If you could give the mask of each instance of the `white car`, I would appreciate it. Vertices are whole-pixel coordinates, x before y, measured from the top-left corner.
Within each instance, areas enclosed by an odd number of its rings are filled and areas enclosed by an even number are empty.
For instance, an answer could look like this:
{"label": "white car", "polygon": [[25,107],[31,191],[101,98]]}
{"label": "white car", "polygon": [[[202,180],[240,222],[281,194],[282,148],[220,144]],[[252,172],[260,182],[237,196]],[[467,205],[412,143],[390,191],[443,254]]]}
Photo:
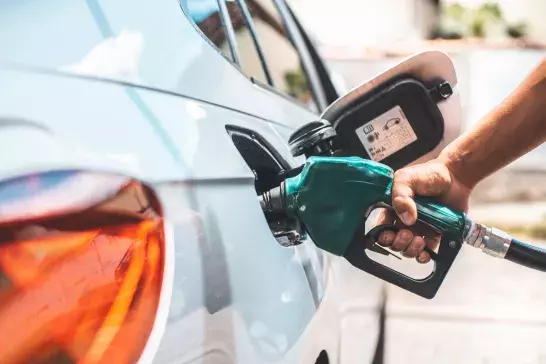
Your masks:
{"label": "white car", "polygon": [[0,2],[0,300],[0,362],[5,363],[312,363],[382,363],[383,282],[350,266],[346,261],[319,250],[309,239],[294,247],[282,247],[276,238],[283,228],[268,224],[256,197],[279,172],[302,165],[304,158],[291,156],[287,139],[296,128],[317,118],[340,94],[312,43],[284,0],[160,0],[156,1],[66,0],[34,1],[16,0]]}

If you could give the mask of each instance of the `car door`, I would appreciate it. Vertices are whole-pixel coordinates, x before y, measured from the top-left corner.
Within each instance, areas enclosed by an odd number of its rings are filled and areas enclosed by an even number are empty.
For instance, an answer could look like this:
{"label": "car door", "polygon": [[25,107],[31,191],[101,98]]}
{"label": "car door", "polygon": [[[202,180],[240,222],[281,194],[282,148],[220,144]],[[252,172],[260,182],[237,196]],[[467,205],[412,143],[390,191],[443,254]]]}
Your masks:
{"label": "car door", "polygon": [[[277,122],[268,112],[269,107],[288,111],[292,117],[302,120],[294,126],[316,118],[325,105],[316,98],[317,91],[311,90],[308,74],[298,51],[290,39],[278,6],[274,1],[225,2],[226,15],[224,22],[232,27],[232,38],[229,44],[221,41],[210,21],[217,20],[212,17],[204,18],[197,14],[192,18],[199,29],[216,47],[254,86],[255,92],[268,96],[261,105],[263,112],[259,115],[268,119],[274,135],[265,132],[258,122],[255,126],[245,127],[229,126],[229,130],[243,156],[256,175],[259,183],[268,169],[257,164],[274,155],[277,162],[270,162],[273,166],[277,164],[283,169],[296,167],[304,161],[300,158],[294,159],[289,152],[287,141],[294,128]],[[300,339],[304,344],[299,354],[302,363],[313,362],[321,355],[337,363],[339,337],[336,299],[327,278],[332,273],[328,258],[315,248],[310,241],[299,246],[285,249],[295,250],[307,280],[308,289],[312,294],[316,304],[313,315],[304,335]],[[188,11],[191,15],[193,5],[195,13],[200,8],[188,1]],[[234,87],[233,92],[240,91]],[[231,32],[227,31],[227,39]],[[286,321],[286,327],[291,326]],[[260,159],[259,154],[265,155]],[[267,238],[263,243],[268,244]]]}
{"label": "car door", "polygon": [[[380,281],[357,270],[343,259],[339,259],[326,253],[319,253],[327,255],[328,266],[332,273],[332,278],[329,283],[331,295],[335,296],[336,314],[337,325],[340,329],[340,343],[339,352],[341,363],[354,361],[363,362],[370,362],[380,360],[381,353],[380,348],[383,320],[381,313],[384,303],[384,284]],[[291,9],[288,3],[283,0],[275,1],[285,25],[292,37],[292,41],[299,54],[302,63],[308,63],[303,68],[308,71],[307,78],[309,84],[320,90],[323,102],[328,105],[336,100],[345,89],[335,87],[330,77],[330,72],[302,25]],[[287,142],[292,130],[283,129],[276,126],[279,130],[283,140]],[[321,101],[316,101],[317,105],[321,105]],[[319,106],[320,112],[324,110]],[[359,339],[355,340],[355,334]],[[273,58],[270,63],[275,62]]]}
{"label": "car door", "polygon": [[[287,144],[288,135],[297,127],[317,117],[316,97],[302,86],[299,69],[287,75],[290,96],[244,72],[233,56],[225,56],[197,25],[190,23],[188,13],[183,13],[177,1],[141,2],[95,0],[76,2],[55,1],[35,9],[21,3],[3,7],[0,35],[18,34],[16,43],[8,36],[0,37],[3,63],[0,78],[5,87],[1,88],[0,116],[12,120],[30,120],[71,141],[91,161],[98,155],[105,158],[103,168],[124,165],[137,176],[150,180],[174,181],[184,187],[190,197],[176,195],[190,207],[196,222],[177,232],[172,298],[158,323],[160,335],[155,361],[159,363],[184,362],[206,362],[216,358],[229,362],[248,362],[311,363],[327,355],[331,362],[338,362],[339,327],[337,297],[329,256],[318,251],[310,241],[292,249],[279,246],[268,227],[256,198],[253,169],[238,150],[233,136],[257,141],[257,149],[276,155],[272,163],[286,164],[284,168],[298,166],[303,160],[291,158]],[[229,11],[218,12],[226,25],[231,24]],[[229,43],[227,53],[235,52],[235,43]],[[70,157],[72,153],[59,153],[53,157]],[[304,66],[305,75],[313,68]],[[285,82],[282,72],[278,79]]]}
{"label": "car door", "polygon": [[[327,103],[337,99],[337,93],[330,80],[326,69],[310,41],[284,1],[262,0],[226,2],[226,10],[233,29],[232,44],[221,44],[204,22],[196,23],[198,27],[225,56],[233,59],[233,63],[256,87],[256,91],[267,95],[267,101],[262,104],[264,117],[269,118],[268,108],[290,108],[290,117],[298,117],[300,121],[295,126],[304,124],[310,117],[316,119]],[[338,340],[342,347],[334,349],[339,353],[342,349],[345,360],[371,361],[375,353],[379,330],[379,318],[378,307],[382,304],[381,283],[357,271],[345,262],[311,247],[309,255],[318,256],[325,262],[324,277],[330,276],[329,280],[317,279],[308,275],[310,287],[325,287],[318,290],[325,292],[324,299],[314,322],[315,332],[323,332],[313,338],[319,339],[323,348],[330,348],[333,340]],[[291,157],[287,145],[288,140],[295,127],[287,127],[271,118],[272,127],[280,137],[267,140],[292,167],[302,164],[303,159]],[[330,360],[335,363],[338,354],[329,349]],[[356,342],[348,337],[356,332],[362,340]],[[337,339],[332,330],[334,326],[340,328]]]}

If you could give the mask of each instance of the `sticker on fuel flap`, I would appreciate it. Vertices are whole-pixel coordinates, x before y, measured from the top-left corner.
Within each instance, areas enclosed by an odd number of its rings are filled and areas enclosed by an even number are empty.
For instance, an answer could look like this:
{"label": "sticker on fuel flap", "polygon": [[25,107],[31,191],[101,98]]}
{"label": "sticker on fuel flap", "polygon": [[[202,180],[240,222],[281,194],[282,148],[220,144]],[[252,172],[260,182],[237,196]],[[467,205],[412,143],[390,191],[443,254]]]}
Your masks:
{"label": "sticker on fuel flap", "polygon": [[408,120],[399,106],[396,106],[388,111],[355,130],[355,131],[370,157],[374,161],[380,161],[384,159],[408,145],[417,140],[417,137]]}

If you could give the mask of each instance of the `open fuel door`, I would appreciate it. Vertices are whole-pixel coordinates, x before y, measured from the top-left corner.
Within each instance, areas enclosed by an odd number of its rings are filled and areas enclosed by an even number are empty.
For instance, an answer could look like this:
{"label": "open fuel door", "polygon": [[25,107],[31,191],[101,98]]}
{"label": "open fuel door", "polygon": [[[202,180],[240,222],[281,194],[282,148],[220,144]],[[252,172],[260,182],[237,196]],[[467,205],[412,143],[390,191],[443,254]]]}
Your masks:
{"label": "open fuel door", "polygon": [[[438,156],[443,148],[460,134],[462,113],[455,68],[451,60],[444,52],[428,51],[411,57],[352,90],[331,104],[324,112],[319,120],[303,125],[292,133],[289,143],[293,156],[316,157],[304,166],[285,172],[280,186],[262,196],[261,203],[264,210],[280,210],[297,216],[317,246],[332,253],[342,256],[357,268],[426,298],[434,297],[461,247],[460,231],[463,223],[463,215],[428,200],[420,201],[418,224],[427,234],[438,238],[440,243],[436,249],[427,248],[432,260],[424,266],[403,260],[377,244],[377,238],[382,231],[390,230],[396,232],[403,227],[396,217],[389,200],[393,170],[432,159]],[[386,220],[378,219],[380,210],[389,210]],[[359,158],[371,160],[379,163],[368,163]],[[315,158],[322,156],[337,158]]]}
{"label": "open fuel door", "polygon": [[321,117],[333,126],[338,135],[332,141],[336,154],[342,156],[357,156],[386,164],[395,170],[405,166],[430,160],[437,156],[443,148],[460,134],[462,117],[460,97],[458,93],[458,82],[454,66],[449,56],[443,52],[427,51],[415,55],[358,86],[330,105],[323,113]]}

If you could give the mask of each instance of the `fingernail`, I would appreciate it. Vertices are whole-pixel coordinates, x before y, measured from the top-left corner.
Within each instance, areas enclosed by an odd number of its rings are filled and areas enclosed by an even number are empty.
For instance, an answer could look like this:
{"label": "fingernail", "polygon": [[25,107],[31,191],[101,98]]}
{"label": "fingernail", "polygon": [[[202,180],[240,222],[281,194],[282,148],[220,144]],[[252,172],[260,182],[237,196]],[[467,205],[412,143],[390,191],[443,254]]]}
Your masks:
{"label": "fingernail", "polygon": [[420,254],[417,258],[418,262],[422,263],[426,263],[427,261],[427,259],[422,255],[424,254]]}
{"label": "fingernail", "polygon": [[410,225],[412,222],[412,218],[409,212],[406,211],[401,214],[401,218],[405,225]]}

